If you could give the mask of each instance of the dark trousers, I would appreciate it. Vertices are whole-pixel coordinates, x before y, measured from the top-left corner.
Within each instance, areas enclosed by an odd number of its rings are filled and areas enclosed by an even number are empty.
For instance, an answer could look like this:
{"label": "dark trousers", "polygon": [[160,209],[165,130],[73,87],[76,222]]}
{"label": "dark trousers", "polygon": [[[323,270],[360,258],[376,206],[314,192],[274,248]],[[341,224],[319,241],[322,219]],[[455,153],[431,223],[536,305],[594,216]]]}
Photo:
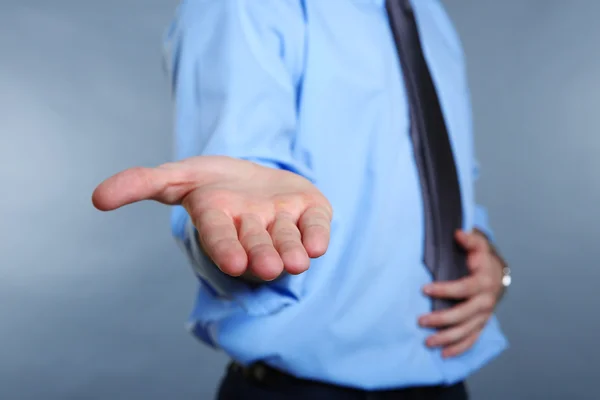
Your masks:
{"label": "dark trousers", "polygon": [[334,386],[322,383],[298,379],[263,366],[259,368],[244,368],[235,364],[231,364],[220,386],[217,399],[222,400],[308,400],[467,400],[468,396],[464,382],[449,386],[416,387],[372,392]]}

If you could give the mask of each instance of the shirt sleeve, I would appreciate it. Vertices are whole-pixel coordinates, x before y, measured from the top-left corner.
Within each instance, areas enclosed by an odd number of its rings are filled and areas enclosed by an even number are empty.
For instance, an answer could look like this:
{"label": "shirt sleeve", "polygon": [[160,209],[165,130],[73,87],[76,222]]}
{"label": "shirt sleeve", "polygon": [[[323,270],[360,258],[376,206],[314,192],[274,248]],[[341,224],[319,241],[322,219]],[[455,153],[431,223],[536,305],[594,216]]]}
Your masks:
{"label": "shirt sleeve", "polygon": [[[300,0],[187,0],[180,5],[165,38],[165,66],[170,80],[175,107],[174,113],[176,160],[198,155],[222,155],[249,160],[269,167],[289,170],[312,180],[311,170],[294,156],[293,146],[297,122],[297,95],[302,76],[304,61],[305,20]],[[173,208],[171,221],[172,231],[178,243],[183,247],[203,285],[216,295],[239,300],[248,310],[260,314],[259,305],[252,304],[251,287],[242,281],[223,274],[205,255],[198,244],[195,230],[186,211],[180,205]],[[278,304],[268,308],[271,310],[286,304]]]}
{"label": "shirt sleeve", "polygon": [[[494,241],[494,234],[489,222],[487,209],[483,206],[476,203],[474,213],[474,227],[486,235],[489,241],[492,242]],[[479,177],[479,165],[476,159],[475,161],[473,170],[474,180],[477,180]]]}

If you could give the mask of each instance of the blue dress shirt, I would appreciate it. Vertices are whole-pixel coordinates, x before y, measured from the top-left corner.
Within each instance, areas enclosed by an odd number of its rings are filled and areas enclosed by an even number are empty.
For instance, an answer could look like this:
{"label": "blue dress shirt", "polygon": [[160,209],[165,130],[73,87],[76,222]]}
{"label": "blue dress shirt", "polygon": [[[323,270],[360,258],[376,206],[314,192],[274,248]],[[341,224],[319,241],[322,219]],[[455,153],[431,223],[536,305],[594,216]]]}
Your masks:
{"label": "blue dress shirt", "polygon": [[[206,344],[221,349],[243,364],[260,360],[297,376],[365,389],[380,389],[461,381],[505,349],[507,343],[495,318],[491,319],[472,348],[458,357],[443,360],[440,349],[430,349],[423,344],[432,331],[418,326],[417,317],[430,311],[431,301],[420,289],[432,279],[423,262],[423,207],[409,133],[407,96],[383,0],[184,0],[166,36],[166,56],[175,102],[176,158],[200,155],[225,155],[250,160],[270,167],[290,170],[309,178],[332,203],[334,214],[329,251],[322,257],[312,261],[309,271],[297,276],[286,276],[255,288],[221,273],[199,249],[194,230],[183,207],[173,208],[172,232],[185,249],[200,281],[196,303],[190,318],[190,331]],[[474,182],[477,172],[473,145],[471,111],[463,53],[457,34],[438,0],[412,0],[424,51],[436,85],[456,157],[464,207],[464,229],[478,228],[491,236],[484,209],[474,202]]]}

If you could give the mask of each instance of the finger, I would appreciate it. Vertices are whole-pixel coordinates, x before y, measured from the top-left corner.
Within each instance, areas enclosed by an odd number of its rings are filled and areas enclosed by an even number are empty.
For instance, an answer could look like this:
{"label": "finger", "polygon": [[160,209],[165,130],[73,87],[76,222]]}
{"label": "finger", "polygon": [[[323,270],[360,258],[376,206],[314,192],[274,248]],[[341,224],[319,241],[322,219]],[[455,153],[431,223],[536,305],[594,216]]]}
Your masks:
{"label": "finger", "polygon": [[208,210],[201,213],[192,221],[197,228],[199,242],[209,258],[225,273],[232,276],[239,276],[243,274],[247,268],[248,262],[247,254],[238,239],[237,230],[232,219],[223,212],[218,210]]}
{"label": "finger", "polygon": [[476,315],[481,311],[479,303],[476,298],[472,298],[472,299],[462,302],[448,309],[439,311],[435,311],[420,317],[419,320],[419,324],[424,327],[439,328],[455,325],[463,322],[471,318]]}
{"label": "finger", "polygon": [[470,271],[474,272],[481,268],[485,262],[487,257],[489,257],[490,253],[481,251],[476,251],[468,254],[467,259],[467,265]]}
{"label": "finger", "polygon": [[462,247],[468,252],[479,251],[486,251],[488,247],[488,243],[486,239],[483,235],[475,233],[466,232],[462,230],[458,230],[455,234],[455,238],[458,244]]}
{"label": "finger", "polygon": [[486,319],[485,315],[480,314],[462,323],[446,329],[442,330],[435,334],[427,338],[426,343],[427,347],[446,347],[457,343],[465,339],[473,333],[481,329],[485,325]]}
{"label": "finger", "polygon": [[472,297],[482,291],[479,279],[474,275],[470,275],[453,281],[448,281],[442,282],[442,281],[430,283],[423,287],[423,291],[426,295],[437,298],[450,299],[464,299]]}
{"label": "finger", "polygon": [[283,272],[283,262],[280,256],[274,247],[271,237],[267,231],[263,222],[258,216],[251,214],[247,214],[240,217],[239,232],[239,238],[242,245],[248,254],[250,271],[257,277],[266,281],[270,281],[278,277]]}
{"label": "finger", "polygon": [[95,207],[102,211],[110,211],[129,204],[145,200],[155,200],[167,204],[178,204],[181,200],[194,186],[194,181],[189,178],[188,170],[177,163],[170,163],[157,168],[146,168],[138,167],[125,170],[116,174],[102,182],[93,192],[92,201]]}
{"label": "finger", "polygon": [[310,260],[301,240],[301,235],[295,221],[290,214],[284,213],[280,213],[276,218],[270,229],[271,237],[275,248],[278,252],[284,265],[285,270],[292,274],[298,274],[306,271],[309,267]]}
{"label": "finger", "polygon": [[311,207],[306,210],[299,219],[298,225],[302,235],[302,242],[309,257],[314,258],[322,256],[326,251],[329,245],[330,235],[331,213],[326,209],[322,207]]}
{"label": "finger", "polygon": [[479,337],[480,331],[475,331],[477,332],[472,333],[464,339],[452,345],[445,348],[442,352],[442,357],[447,358],[454,357],[459,355],[463,353],[472,347],[475,343]]}

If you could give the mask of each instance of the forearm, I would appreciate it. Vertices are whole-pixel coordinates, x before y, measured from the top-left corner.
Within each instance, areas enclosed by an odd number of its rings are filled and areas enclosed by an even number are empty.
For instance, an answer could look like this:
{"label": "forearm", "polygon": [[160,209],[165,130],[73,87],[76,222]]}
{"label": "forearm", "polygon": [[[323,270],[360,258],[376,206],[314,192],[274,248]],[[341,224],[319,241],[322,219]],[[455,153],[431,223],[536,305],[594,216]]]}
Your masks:
{"label": "forearm", "polygon": [[[223,155],[253,162],[266,167],[288,170],[312,180],[311,169],[295,158],[291,151],[297,124],[296,85],[304,64],[304,17],[299,1],[264,0],[243,6],[231,1],[197,2],[183,2],[167,39],[167,62],[175,103],[176,160],[201,155]],[[196,273],[208,282],[213,279],[219,282],[236,281],[255,286],[261,282],[249,273],[236,278],[226,276],[206,257],[198,240],[196,231],[188,217],[179,209],[178,223],[173,224],[173,233],[192,260]]]}

